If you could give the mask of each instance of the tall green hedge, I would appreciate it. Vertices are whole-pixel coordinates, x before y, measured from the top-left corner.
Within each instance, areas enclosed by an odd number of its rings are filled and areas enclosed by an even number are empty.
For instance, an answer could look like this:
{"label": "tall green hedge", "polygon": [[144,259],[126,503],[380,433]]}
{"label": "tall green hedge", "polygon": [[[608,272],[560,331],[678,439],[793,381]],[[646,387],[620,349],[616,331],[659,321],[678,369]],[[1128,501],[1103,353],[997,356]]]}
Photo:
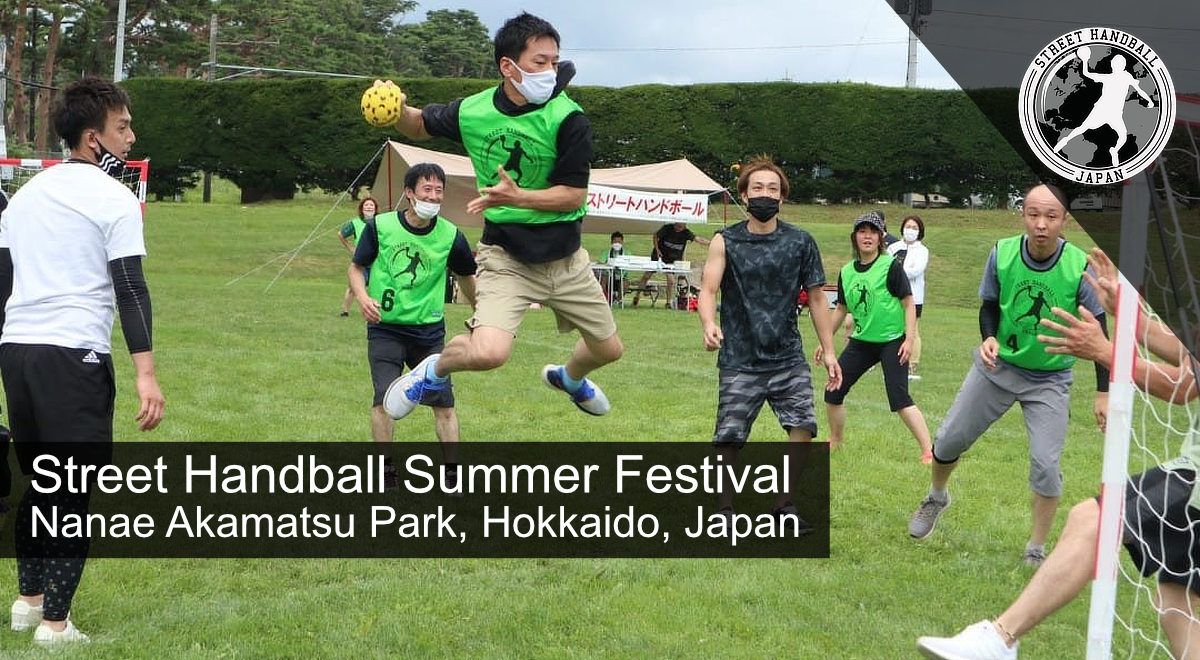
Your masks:
{"label": "tall green hedge", "polygon": [[[623,88],[572,87],[569,93],[585,108],[594,127],[596,167],[611,167],[687,157],[719,182],[733,185],[731,164],[758,153],[770,154],[789,172],[793,200],[894,198],[908,191],[941,190],[954,198],[976,191],[1002,195],[1028,178],[1028,169],[962,91],[892,89],[858,84],[799,84],[778,82],[676,86],[648,85]],[[133,100],[138,154],[152,158],[151,193],[167,196],[192,185],[202,170],[216,171],[242,188],[244,201],[291,196],[295,188],[345,189],[393,131],[368,127],[359,114],[359,96],[367,84],[363,81],[305,79],[211,83],[188,80],[156,78],[126,81]],[[452,100],[495,84],[489,80],[421,79],[399,81],[414,106]],[[462,154],[461,146],[437,139],[428,147]]]}

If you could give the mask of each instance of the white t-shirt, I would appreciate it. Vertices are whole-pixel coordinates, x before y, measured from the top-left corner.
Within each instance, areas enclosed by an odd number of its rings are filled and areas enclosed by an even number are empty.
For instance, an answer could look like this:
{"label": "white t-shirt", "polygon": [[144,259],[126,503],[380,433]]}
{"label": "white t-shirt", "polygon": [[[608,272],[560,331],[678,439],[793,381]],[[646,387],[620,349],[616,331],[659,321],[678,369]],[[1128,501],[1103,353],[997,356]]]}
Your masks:
{"label": "white t-shirt", "polygon": [[134,193],[93,164],[68,162],[53,166],[32,178],[15,193],[0,218],[0,248],[9,248],[14,266],[13,290],[6,307],[6,316],[0,343],[44,344],[110,353],[112,328],[116,310],[114,289],[107,263],[117,258],[145,255],[141,207]]}
{"label": "white t-shirt", "polygon": [[901,251],[908,251],[904,260],[904,269],[910,283],[914,304],[923,304],[925,295],[925,272],[927,268],[929,259],[929,249],[919,240],[909,244],[903,241],[897,241],[887,248],[889,253],[894,256]]}

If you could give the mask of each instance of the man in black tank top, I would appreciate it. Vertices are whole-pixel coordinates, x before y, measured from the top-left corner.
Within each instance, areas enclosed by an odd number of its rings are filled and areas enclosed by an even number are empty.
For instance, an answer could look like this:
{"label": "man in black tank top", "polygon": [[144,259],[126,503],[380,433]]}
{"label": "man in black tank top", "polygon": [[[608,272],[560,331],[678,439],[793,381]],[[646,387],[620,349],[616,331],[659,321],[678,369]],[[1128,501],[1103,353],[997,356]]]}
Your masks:
{"label": "man in black tank top", "polygon": [[[764,402],[769,403],[791,442],[810,442],[817,432],[811,373],[807,363],[797,325],[796,299],[800,290],[807,290],[810,301],[824,301],[825,276],[819,251],[811,234],[778,220],[779,202],[787,196],[788,182],[781,168],[763,156],[742,167],[737,188],[753,219],[733,225],[714,236],[704,268],[699,306],[706,350],[719,350],[720,385],[716,427],[713,440],[726,463],[734,463],[737,450],[745,444],[752,424]],[[811,303],[812,321],[824,353],[823,361],[829,375],[827,388],[840,386],[841,371],[830,350],[833,345],[831,319],[827,305]],[[788,492],[780,493],[774,512],[778,516],[794,516],[800,533],[812,530],[799,516]],[[732,515],[732,493],[724,492],[719,495],[719,514]],[[718,289],[723,299],[719,326],[716,313]]]}

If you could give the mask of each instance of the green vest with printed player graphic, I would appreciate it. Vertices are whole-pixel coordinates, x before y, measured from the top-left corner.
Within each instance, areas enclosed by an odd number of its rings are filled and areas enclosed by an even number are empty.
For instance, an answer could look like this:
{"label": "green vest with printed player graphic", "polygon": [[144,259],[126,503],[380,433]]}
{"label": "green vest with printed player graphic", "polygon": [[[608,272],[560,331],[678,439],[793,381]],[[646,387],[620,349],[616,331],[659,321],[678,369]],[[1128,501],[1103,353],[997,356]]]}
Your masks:
{"label": "green vest with printed player graphic", "polygon": [[891,255],[879,254],[866,272],[858,272],[853,261],[847,264],[841,270],[842,289],[847,298],[845,302],[848,312],[853,316],[854,322],[853,338],[870,343],[888,343],[904,335],[906,330],[906,320],[903,304],[887,288],[888,275],[894,261]]}
{"label": "green vest with printed player graphic", "polygon": [[443,321],[448,258],[458,233],[457,227],[442,217],[434,217],[432,230],[427,234],[414,234],[403,225],[397,212],[388,212],[374,217],[378,241],[378,253],[369,270],[368,293],[371,298],[380,301],[381,323],[397,325],[423,325]]}
{"label": "green vest with printed player graphic", "polygon": [[361,239],[366,222],[360,217],[356,216],[350,220],[354,233],[352,243],[355,247]]}
{"label": "green vest with printed player graphic", "polygon": [[1063,243],[1058,256],[1046,270],[1035,270],[1029,267],[1022,255],[1023,234],[998,241],[996,245],[996,267],[1000,288],[999,302],[1000,320],[996,339],[999,344],[999,357],[1009,364],[1029,370],[1042,371],[1059,371],[1071,368],[1076,360],[1075,356],[1050,354],[1045,351],[1045,345],[1036,339],[1038,334],[1055,334],[1039,325],[1042,318],[1052,318],[1051,308],[1058,307],[1075,313],[1079,288],[1087,264],[1085,251],[1069,243]]}
{"label": "green vest with printed player graphic", "polygon": [[[501,166],[520,188],[528,190],[541,190],[552,187],[549,178],[557,158],[557,140],[559,128],[566,117],[583,110],[563,92],[556,95],[541,108],[515,116],[507,116],[495,107],[494,97],[497,88],[489,88],[462,100],[459,110],[459,127],[463,143],[471,159],[479,189],[499,183],[498,170]],[[581,207],[568,211],[545,211],[506,206],[491,207],[484,212],[485,220],[495,223],[541,224],[575,221],[587,214],[586,198]]]}

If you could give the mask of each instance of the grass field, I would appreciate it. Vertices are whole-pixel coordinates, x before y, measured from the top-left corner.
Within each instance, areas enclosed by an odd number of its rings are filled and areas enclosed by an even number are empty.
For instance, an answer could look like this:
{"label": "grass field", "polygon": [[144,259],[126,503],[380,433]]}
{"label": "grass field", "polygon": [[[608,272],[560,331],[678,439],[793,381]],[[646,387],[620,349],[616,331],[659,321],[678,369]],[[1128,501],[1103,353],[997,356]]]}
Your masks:
{"label": "grass field", "polygon": [[[920,634],[948,634],[1001,610],[1032,574],[1019,561],[1028,532],[1027,445],[1020,414],[1009,413],[965,458],[951,485],[955,503],[930,539],[917,543],[906,536],[906,521],[928,486],[928,469],[919,464],[916,444],[888,409],[878,371],[864,378],[849,398],[847,449],[832,456],[832,558],[825,560],[92,560],[75,603],[75,621],[95,639],[89,647],[63,651],[63,658],[522,658],[831,658],[872,660],[917,657],[914,640]],[[368,441],[370,391],[362,319],[337,317],[347,257],[331,232],[305,249],[268,291],[282,258],[230,285],[227,283],[298,245],[328,210],[332,200],[318,197],[262,205],[151,203],[147,218],[148,272],[155,308],[155,352],[168,415],[158,432],[142,435],[135,432],[132,370],[118,347],[118,441]],[[575,338],[557,335],[549,311],[528,314],[510,363],[496,371],[456,378],[463,441],[619,439],[709,442],[717,401],[715,355],[703,351],[698,316],[659,307],[616,310],[627,353],[621,362],[595,374],[615,405],[607,418],[587,418],[538,382],[539,367],[564,357]],[[924,320],[923,380],[911,389],[932,430],[943,420],[978,343],[975,293],[986,252],[995,239],[1021,230],[1015,212],[937,210],[925,213],[932,259]],[[1091,365],[1079,368],[1064,462],[1066,504],[1091,496],[1097,488],[1102,438],[1093,425]],[[786,207],[783,216],[817,236],[831,281],[848,256],[849,221],[864,209],[851,207]],[[1027,637],[1023,660],[1082,657],[1087,603],[1079,601]],[[431,416],[424,409],[398,424],[398,440],[433,440]],[[26,634],[0,633],[0,657],[41,657]],[[750,442],[783,439],[771,415],[764,411]],[[12,561],[0,563],[0,581],[16,596]],[[627,252],[648,254],[649,236],[627,237]],[[453,305],[447,313],[450,328],[459,328],[469,310]],[[317,232],[324,232],[353,213],[347,202]],[[585,245],[597,254],[608,238],[588,235]],[[814,337],[806,316],[801,323],[809,349]],[[901,207],[890,207],[889,220],[898,225]],[[698,262],[703,251],[692,245],[687,256]]]}

